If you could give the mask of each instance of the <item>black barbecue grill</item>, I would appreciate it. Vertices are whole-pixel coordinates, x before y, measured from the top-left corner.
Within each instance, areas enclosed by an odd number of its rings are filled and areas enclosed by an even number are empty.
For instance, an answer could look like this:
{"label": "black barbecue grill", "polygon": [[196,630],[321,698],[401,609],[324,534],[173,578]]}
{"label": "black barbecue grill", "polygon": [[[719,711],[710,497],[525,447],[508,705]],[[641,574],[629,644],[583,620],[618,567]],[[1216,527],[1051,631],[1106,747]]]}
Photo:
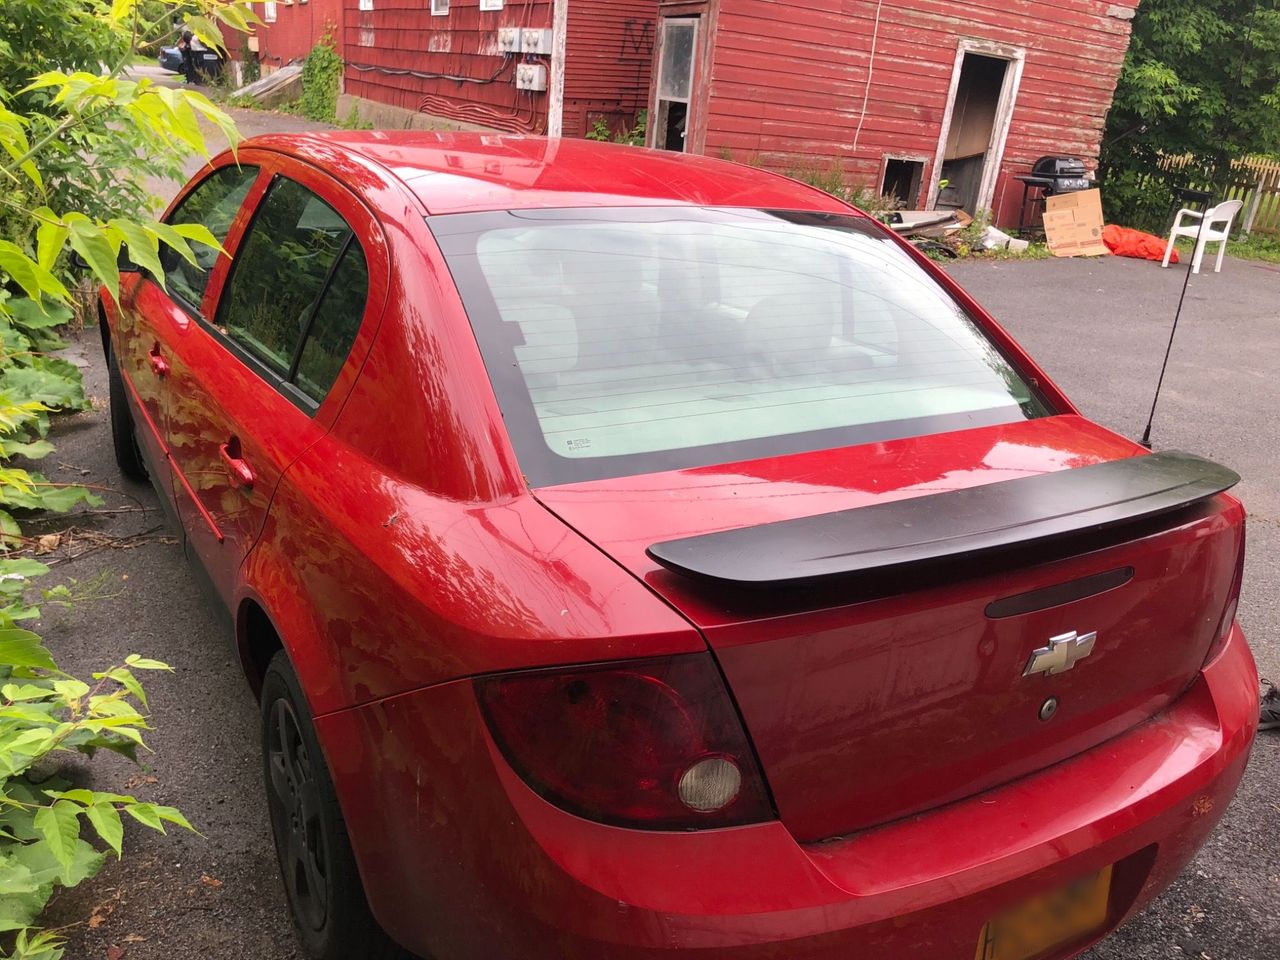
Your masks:
{"label": "black barbecue grill", "polygon": [[1035,162],[1030,173],[1014,175],[1024,186],[1019,227],[1020,232],[1026,225],[1028,202],[1032,208],[1032,221],[1036,204],[1043,205],[1044,199],[1048,197],[1092,188],[1096,183],[1088,177],[1084,161],[1078,158],[1065,156],[1044,156]]}

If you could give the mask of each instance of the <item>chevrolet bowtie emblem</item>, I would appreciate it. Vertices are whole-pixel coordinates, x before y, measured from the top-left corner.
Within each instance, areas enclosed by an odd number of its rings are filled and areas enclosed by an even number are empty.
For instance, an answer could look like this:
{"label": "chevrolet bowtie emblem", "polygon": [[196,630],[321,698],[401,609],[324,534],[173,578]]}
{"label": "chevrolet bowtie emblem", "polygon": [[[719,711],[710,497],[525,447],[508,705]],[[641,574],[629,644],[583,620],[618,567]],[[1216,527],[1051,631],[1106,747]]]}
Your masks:
{"label": "chevrolet bowtie emblem", "polygon": [[1050,638],[1048,645],[1033,651],[1023,673],[1023,677],[1039,673],[1053,675],[1065,672],[1073,668],[1078,661],[1090,655],[1093,650],[1097,636],[1096,631],[1081,635],[1074,631]]}

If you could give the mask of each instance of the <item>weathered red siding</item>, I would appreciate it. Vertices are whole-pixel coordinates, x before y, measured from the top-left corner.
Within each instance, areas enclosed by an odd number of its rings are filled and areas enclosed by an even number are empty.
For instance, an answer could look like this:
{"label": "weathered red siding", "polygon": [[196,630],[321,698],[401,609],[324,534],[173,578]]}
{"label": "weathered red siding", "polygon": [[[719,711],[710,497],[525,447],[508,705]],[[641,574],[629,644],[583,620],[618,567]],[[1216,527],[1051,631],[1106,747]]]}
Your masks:
{"label": "weathered red siding", "polygon": [[360,10],[358,0],[344,0],[345,88],[348,94],[411,110],[510,131],[542,132],[546,130],[548,93],[517,90],[514,83],[515,67],[521,56],[505,56],[498,51],[498,28],[508,26],[551,28],[552,0],[508,0],[502,11],[480,11],[479,0],[452,0],[448,15],[432,16],[429,0],[372,0],[373,10]]}
{"label": "weathered red siding", "polygon": [[[799,168],[817,163],[842,164],[851,178],[877,187],[885,154],[927,156],[925,183],[931,174],[960,38],[992,41],[1025,49],[1025,64],[993,201],[997,223],[1017,222],[1022,186],[1011,177],[1045,154],[1069,154],[1096,159],[1107,112],[1129,40],[1130,23],[1118,15],[1137,7],[1136,0],[763,0],[721,0],[719,7],[708,107],[700,122],[702,152],[757,160],[775,168]],[[878,33],[870,86],[867,77],[873,36]]]}
{"label": "weathered red siding", "polygon": [[[277,2],[275,22],[257,25],[255,32],[259,40],[258,58],[266,67],[275,68],[303,59],[327,32],[331,33],[338,52],[342,53],[342,0],[310,0],[306,3],[290,2]],[[238,37],[229,42],[232,58],[241,59],[243,39]],[[260,19],[264,17],[264,4],[258,3],[253,7]]]}
{"label": "weathered red siding", "polygon": [[581,136],[590,131],[598,119],[604,119],[614,131],[631,125],[647,104],[651,71],[658,0],[569,0],[565,76],[563,133],[567,136]]}

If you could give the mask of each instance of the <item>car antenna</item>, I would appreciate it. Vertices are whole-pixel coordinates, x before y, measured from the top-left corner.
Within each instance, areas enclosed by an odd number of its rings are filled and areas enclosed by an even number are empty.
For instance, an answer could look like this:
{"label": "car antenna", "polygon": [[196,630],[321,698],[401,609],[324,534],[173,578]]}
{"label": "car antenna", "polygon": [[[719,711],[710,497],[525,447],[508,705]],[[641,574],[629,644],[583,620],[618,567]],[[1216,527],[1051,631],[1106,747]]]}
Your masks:
{"label": "car antenna", "polygon": [[1183,284],[1154,396],[1149,415],[1140,443],[1149,450],[1152,449],[1151,436],[1154,418],[1170,355],[1195,260],[1195,251],[1199,250],[1200,240],[1210,208],[1205,209],[1196,236],[1195,245],[1187,266]]}

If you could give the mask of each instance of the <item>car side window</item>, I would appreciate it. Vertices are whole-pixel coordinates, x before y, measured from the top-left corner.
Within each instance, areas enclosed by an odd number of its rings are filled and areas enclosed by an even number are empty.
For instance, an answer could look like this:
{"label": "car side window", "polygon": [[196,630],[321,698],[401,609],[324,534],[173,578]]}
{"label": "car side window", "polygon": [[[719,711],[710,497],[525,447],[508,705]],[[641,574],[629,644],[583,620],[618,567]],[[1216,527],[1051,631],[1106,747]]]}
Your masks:
{"label": "car side window", "polygon": [[[166,221],[170,224],[197,224],[206,226],[221,244],[225,242],[233,222],[258,174],[257,167],[229,166],[215,171],[190,192]],[[170,247],[162,247],[160,259],[169,293],[193,309],[199,309],[210,275],[219,255],[219,251],[201,244],[192,243],[191,247],[196,263],[192,263]]]}
{"label": "car side window", "polygon": [[366,260],[359,243],[353,237],[340,259],[313,319],[298,360],[294,380],[298,388],[316,402],[321,402],[335,380],[350,351],[359,330],[368,295],[368,270]]}
{"label": "car side window", "polygon": [[295,357],[334,267],[352,235],[351,228],[327,203],[298,183],[280,176],[271,185],[237,254],[218,310],[217,327],[229,340],[283,380],[290,378]]}

